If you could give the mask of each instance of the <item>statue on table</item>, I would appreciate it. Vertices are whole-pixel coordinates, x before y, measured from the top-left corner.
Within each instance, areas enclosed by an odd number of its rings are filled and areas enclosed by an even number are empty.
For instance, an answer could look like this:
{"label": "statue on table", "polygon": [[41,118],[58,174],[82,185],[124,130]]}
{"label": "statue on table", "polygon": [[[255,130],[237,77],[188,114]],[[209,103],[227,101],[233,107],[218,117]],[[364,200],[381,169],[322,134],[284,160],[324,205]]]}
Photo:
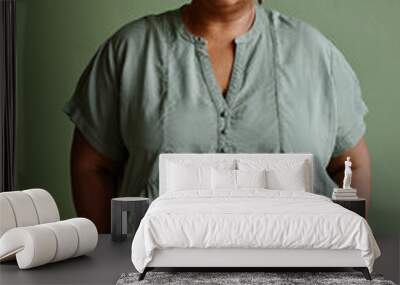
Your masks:
{"label": "statue on table", "polygon": [[337,200],[357,200],[358,198],[357,194],[357,190],[351,187],[352,173],[352,163],[350,159],[350,157],[347,157],[346,161],[344,162],[345,166],[343,184],[342,188],[334,188],[332,194],[332,199]]}
{"label": "statue on table", "polygon": [[352,173],[352,168],[351,170],[352,163],[349,156],[348,158],[347,156],[347,160],[345,162],[345,167],[343,185],[343,189],[352,189],[351,185]]}

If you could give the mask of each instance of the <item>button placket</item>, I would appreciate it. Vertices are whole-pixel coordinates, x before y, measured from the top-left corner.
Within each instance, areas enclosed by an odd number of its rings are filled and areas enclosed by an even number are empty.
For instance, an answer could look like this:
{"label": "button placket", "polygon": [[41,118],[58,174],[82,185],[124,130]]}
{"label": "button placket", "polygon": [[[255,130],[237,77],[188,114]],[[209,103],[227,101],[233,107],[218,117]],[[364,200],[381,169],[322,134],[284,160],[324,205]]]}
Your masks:
{"label": "button placket", "polygon": [[218,148],[218,152],[225,153],[223,152],[228,152],[229,146],[227,134],[227,130],[229,127],[229,115],[227,111],[226,110],[222,110],[219,114],[218,135],[219,139]]}
{"label": "button placket", "polygon": [[226,133],[228,126],[228,122],[226,118],[221,118],[220,123],[221,121],[219,128],[219,134],[223,136],[227,134]]}

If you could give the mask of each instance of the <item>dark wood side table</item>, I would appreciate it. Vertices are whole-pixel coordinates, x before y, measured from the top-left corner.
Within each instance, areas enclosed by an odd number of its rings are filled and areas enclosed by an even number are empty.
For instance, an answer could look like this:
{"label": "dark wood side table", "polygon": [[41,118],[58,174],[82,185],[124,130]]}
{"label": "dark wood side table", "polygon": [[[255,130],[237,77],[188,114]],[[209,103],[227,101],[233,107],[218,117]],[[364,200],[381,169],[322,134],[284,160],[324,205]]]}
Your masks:
{"label": "dark wood side table", "polygon": [[336,199],[332,199],[333,202],[340,205],[345,208],[354,212],[365,218],[366,214],[366,200],[362,198],[357,198],[359,199],[349,200],[344,200]]}
{"label": "dark wood side table", "polygon": [[112,240],[120,242],[126,240],[128,232],[128,211],[130,215],[131,215],[129,221],[132,227],[132,232],[128,234],[134,234],[139,226],[141,220],[144,216],[149,206],[150,202],[150,198],[136,197],[121,197],[119,198],[113,198],[111,201],[111,232]]}

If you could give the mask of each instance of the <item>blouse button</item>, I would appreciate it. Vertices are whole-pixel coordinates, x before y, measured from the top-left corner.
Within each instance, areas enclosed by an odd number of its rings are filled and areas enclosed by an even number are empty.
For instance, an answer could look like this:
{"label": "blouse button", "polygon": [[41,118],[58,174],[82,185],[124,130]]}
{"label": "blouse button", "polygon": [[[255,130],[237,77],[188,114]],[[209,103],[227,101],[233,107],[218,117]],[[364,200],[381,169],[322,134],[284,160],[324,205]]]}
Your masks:
{"label": "blouse button", "polygon": [[225,117],[226,113],[225,111],[222,111],[220,114],[221,117]]}

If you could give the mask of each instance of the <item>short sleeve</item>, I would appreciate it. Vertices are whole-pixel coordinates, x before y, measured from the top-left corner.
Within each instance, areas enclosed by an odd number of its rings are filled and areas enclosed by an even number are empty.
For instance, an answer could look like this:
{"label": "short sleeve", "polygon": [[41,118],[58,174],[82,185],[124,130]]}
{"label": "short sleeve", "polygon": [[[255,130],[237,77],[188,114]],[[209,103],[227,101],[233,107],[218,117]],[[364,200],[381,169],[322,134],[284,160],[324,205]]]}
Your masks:
{"label": "short sleeve", "polygon": [[337,125],[335,145],[332,156],[337,156],[349,149],[355,146],[365,133],[366,127],[364,117],[368,111],[368,109],[362,98],[360,83],[354,71],[342,53],[337,48],[333,47],[331,55],[332,56],[331,61],[333,89],[333,96],[335,96],[336,106],[336,115]]}
{"label": "short sleeve", "polygon": [[115,59],[114,48],[111,40],[109,39],[100,46],[80,77],[73,95],[71,99],[64,106],[63,111],[68,115],[70,119],[80,131],[87,141],[100,153],[115,161],[119,161],[123,159],[125,154],[125,149],[121,134],[120,122],[118,75],[117,63]]}

